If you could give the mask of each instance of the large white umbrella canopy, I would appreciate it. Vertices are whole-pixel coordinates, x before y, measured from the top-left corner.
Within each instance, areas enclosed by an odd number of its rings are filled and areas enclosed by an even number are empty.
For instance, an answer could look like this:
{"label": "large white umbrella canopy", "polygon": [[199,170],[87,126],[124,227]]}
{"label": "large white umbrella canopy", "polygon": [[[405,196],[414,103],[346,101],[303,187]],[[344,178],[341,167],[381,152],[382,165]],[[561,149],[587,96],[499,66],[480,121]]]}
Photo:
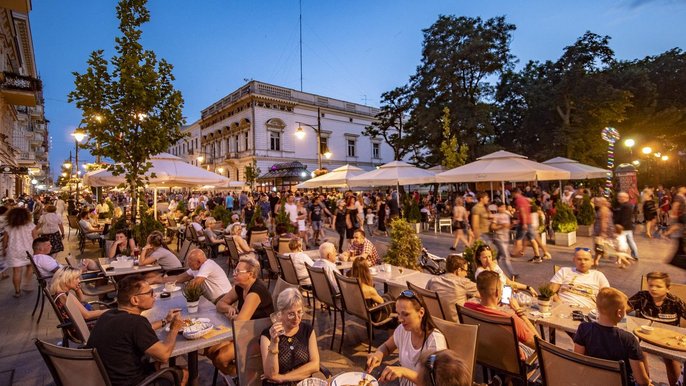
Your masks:
{"label": "large white umbrella canopy", "polygon": [[[229,179],[225,177],[188,163],[183,159],[167,153],[161,153],[149,158],[153,166],[145,173],[149,178],[148,182],[148,186],[157,187],[190,187],[206,185],[215,185],[213,186],[225,185],[229,183]],[[126,182],[124,174],[114,176],[111,171],[105,170],[98,170],[98,171],[87,173],[84,177],[84,183],[94,186],[116,186]],[[156,177],[150,177],[154,173]]]}
{"label": "large white umbrella canopy", "polygon": [[558,157],[542,162],[545,164],[569,171],[570,173],[570,179],[574,180],[578,180],[600,178],[606,178],[611,171],[589,165],[583,164],[575,160],[562,157]]}
{"label": "large white umbrella canopy", "polygon": [[479,158],[473,162],[447,171],[436,175],[436,182],[443,183],[449,183],[491,181],[525,181],[566,180],[570,178],[570,173],[568,171],[533,161],[522,155],[501,150]]}
{"label": "large white umbrella canopy", "polygon": [[347,164],[335,169],[328,173],[308,180],[295,186],[298,188],[317,188],[321,187],[344,188],[349,188],[348,182],[350,178],[366,173],[363,169]]}
{"label": "large white umbrella canopy", "polygon": [[350,178],[348,183],[352,187],[366,187],[383,186],[404,185],[435,183],[435,173],[424,169],[419,168],[401,161],[393,161],[379,167],[378,169]]}

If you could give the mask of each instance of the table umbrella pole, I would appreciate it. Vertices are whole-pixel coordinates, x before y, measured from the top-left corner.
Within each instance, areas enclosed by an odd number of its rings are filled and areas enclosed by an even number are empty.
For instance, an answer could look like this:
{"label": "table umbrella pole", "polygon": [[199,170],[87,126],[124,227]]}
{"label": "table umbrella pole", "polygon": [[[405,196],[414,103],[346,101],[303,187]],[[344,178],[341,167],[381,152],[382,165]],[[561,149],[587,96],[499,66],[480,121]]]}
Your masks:
{"label": "table umbrella pole", "polygon": [[156,220],[158,215],[157,212],[157,207],[158,191],[157,187],[154,187],[154,202],[153,206],[154,210],[154,217]]}

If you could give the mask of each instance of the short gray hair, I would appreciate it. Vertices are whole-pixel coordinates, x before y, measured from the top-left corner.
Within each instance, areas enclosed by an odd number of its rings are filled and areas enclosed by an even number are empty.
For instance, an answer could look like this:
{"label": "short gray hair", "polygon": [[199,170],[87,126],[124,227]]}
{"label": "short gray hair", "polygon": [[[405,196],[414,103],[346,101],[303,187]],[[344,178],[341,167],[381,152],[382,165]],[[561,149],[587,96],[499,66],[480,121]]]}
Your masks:
{"label": "short gray hair", "polygon": [[327,241],[327,242],[322,243],[319,248],[319,257],[323,259],[327,259],[326,258],[330,253],[334,253],[335,255],[336,251],[337,253],[335,245],[332,243]]}
{"label": "short gray hair", "polygon": [[290,308],[298,304],[303,305],[303,299],[298,289],[294,288],[287,288],[278,295],[276,304],[277,308],[277,311],[282,311]]}
{"label": "short gray hair", "polygon": [[244,256],[239,259],[239,263],[244,263],[250,266],[250,270],[251,272],[255,278],[259,278],[260,276],[261,269],[260,264],[254,257],[248,256]]}

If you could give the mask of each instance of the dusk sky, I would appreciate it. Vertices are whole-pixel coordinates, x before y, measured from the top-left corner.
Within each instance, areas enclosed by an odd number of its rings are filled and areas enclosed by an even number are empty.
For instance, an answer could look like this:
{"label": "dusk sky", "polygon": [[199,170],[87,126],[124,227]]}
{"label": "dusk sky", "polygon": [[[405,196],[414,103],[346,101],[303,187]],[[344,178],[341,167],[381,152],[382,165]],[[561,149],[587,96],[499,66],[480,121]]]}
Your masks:
{"label": "dusk sky", "polygon": [[[686,46],[686,0],[540,1],[371,0],[327,1],[302,0],[303,28],[303,91],[353,102],[378,106],[381,93],[407,82],[421,59],[422,29],[429,27],[441,14],[488,18],[501,15],[517,26],[510,49],[522,65],[529,60],[557,60],[564,47],[570,45],[587,30],[612,37],[610,44],[618,59],[634,59],[661,53],[672,48]],[[243,85],[247,78],[300,90],[298,11],[298,0],[247,1],[219,0],[182,1],[178,0],[150,0],[151,22],[144,26],[143,45],[174,65],[175,84],[185,99],[184,114],[189,124],[198,119],[201,110]],[[114,39],[119,33],[114,0],[34,0],[30,18],[38,70],[44,86],[45,110],[51,137],[50,159],[54,176],[75,145],[70,134],[80,121],[82,113],[72,104],[67,103],[67,95],[74,87],[72,71],[85,71],[87,57],[93,50],[104,49],[107,60],[114,54]],[[82,150],[81,154],[87,160],[93,159]]]}

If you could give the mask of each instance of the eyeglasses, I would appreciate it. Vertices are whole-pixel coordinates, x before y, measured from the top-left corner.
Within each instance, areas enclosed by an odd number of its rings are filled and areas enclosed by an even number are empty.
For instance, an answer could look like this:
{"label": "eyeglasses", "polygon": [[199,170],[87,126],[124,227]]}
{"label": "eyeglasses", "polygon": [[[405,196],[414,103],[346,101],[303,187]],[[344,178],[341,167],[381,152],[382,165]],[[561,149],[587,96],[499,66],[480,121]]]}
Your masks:
{"label": "eyeglasses", "polygon": [[435,375],[435,363],[437,356],[436,354],[431,354],[427,359],[426,363],[425,364],[426,368],[430,371],[430,376],[431,384],[432,386],[436,386]]}
{"label": "eyeglasses", "polygon": [[590,252],[591,250],[590,248],[582,247],[576,247],[575,249],[575,253],[576,252],[581,250],[582,251]]}
{"label": "eyeglasses", "polygon": [[144,295],[153,296],[154,290],[151,288],[149,291],[140,293],[138,293],[134,296],[140,296]]}
{"label": "eyeglasses", "polygon": [[248,273],[252,271],[248,270],[238,270],[236,269],[232,272],[234,272],[234,275],[244,273]]}
{"label": "eyeglasses", "polygon": [[292,311],[287,313],[286,316],[287,316],[289,320],[293,320],[297,317],[302,318],[303,312],[304,311],[300,310],[298,311]]}

